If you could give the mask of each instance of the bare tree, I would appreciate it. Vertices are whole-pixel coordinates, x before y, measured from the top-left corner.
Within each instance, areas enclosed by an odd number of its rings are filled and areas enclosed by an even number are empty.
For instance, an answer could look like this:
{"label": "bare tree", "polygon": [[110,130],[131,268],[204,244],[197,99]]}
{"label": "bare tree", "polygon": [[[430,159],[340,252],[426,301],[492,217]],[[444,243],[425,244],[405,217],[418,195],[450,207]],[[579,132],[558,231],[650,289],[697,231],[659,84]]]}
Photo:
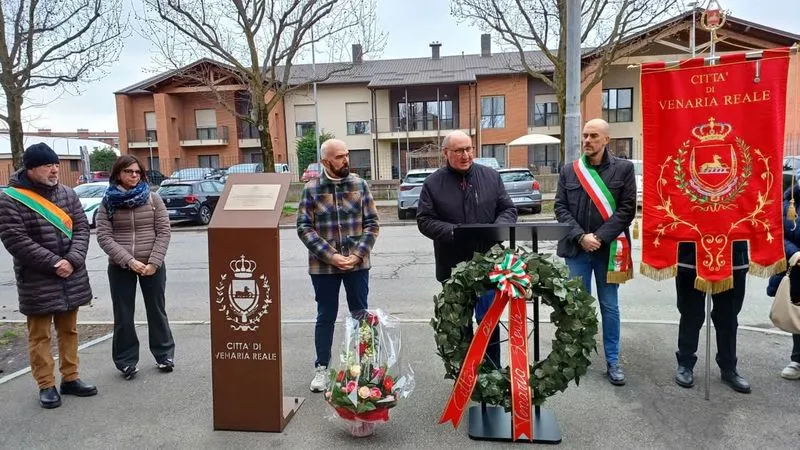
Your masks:
{"label": "bare tree", "polygon": [[8,126],[14,168],[19,168],[23,147],[22,109],[30,91],[43,88],[79,91],[82,84],[96,80],[105,75],[105,68],[117,60],[122,47],[122,37],[126,24],[121,20],[122,0],[71,0],[51,1],[29,0],[0,0],[0,85],[2,85],[5,109],[0,111],[0,119]]}
{"label": "bare tree", "polygon": [[[299,78],[293,68],[308,54],[313,42],[330,61],[341,60],[347,44],[360,42],[364,53],[382,50],[387,36],[376,29],[376,0],[197,0],[193,1],[167,0],[146,0],[141,33],[156,46],[161,57],[155,62],[163,68],[178,69],[195,60],[206,57],[223,64],[230,78],[222,82],[215,69],[199,69],[175,74],[205,85],[221,104],[238,119],[256,127],[260,138],[262,159],[265,171],[274,172],[274,155],[269,126],[269,114],[288,92],[316,81],[323,81],[335,73],[351,69],[352,63],[329,65],[327,70],[313,74],[309,71]],[[244,112],[235,105],[237,97],[229,88],[237,85],[247,93],[249,107]]]}
{"label": "bare tree", "polygon": [[[556,96],[560,114],[560,127],[564,130],[564,115],[566,103],[566,72],[567,0],[451,0],[451,13],[456,17],[474,24],[483,29],[492,31],[503,45],[518,54],[521,70],[552,88]],[[652,26],[679,12],[680,0],[582,0],[580,40],[582,49],[591,49],[592,56],[583,59],[581,100],[602,80],[615,60],[645,46],[661,36],[642,33]],[[542,70],[540,55],[552,66],[552,72]],[[561,134],[561,161],[564,160],[564,133]],[[534,56],[533,51],[540,53]]]}

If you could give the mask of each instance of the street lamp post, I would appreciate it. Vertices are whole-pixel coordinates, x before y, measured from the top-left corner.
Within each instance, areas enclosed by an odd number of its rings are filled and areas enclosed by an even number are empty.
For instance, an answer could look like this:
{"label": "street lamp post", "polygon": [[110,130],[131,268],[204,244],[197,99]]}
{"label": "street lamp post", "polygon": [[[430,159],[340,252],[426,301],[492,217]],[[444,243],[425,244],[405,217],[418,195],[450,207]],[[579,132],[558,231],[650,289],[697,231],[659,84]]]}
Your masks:
{"label": "street lamp post", "polygon": [[148,135],[147,138],[148,145],[149,151],[149,169],[152,174],[153,166],[153,155],[152,140],[152,136]]}
{"label": "street lamp post", "polygon": [[581,16],[581,0],[569,0],[567,7],[566,54],[566,93],[564,127],[562,131],[565,147],[564,151],[565,159],[564,163],[568,164],[580,157],[580,96],[581,84],[580,80],[581,66],[580,56]]}

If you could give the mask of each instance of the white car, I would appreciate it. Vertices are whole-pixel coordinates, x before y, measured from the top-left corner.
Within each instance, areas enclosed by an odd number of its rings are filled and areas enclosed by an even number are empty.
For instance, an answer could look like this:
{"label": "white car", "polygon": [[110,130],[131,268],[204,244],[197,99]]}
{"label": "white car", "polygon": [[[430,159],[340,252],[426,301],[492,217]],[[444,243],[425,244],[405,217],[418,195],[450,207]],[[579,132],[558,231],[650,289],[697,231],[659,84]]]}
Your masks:
{"label": "white car", "polygon": [[74,188],[75,191],[79,198],[90,225],[93,228],[96,224],[96,217],[97,211],[102,201],[104,195],[109,185],[107,181],[102,182],[96,182],[81,184]]}

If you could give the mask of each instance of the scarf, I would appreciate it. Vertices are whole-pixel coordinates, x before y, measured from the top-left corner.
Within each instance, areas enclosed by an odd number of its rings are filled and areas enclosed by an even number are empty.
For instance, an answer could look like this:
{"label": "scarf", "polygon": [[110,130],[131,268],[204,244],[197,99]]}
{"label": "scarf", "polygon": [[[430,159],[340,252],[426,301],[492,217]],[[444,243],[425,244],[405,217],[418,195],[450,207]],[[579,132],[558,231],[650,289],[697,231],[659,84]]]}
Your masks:
{"label": "scarf", "polygon": [[116,184],[110,184],[103,198],[102,203],[106,210],[110,220],[117,208],[133,208],[141,206],[147,203],[151,192],[149,184],[145,182],[140,182],[133,188],[129,190],[124,190]]}

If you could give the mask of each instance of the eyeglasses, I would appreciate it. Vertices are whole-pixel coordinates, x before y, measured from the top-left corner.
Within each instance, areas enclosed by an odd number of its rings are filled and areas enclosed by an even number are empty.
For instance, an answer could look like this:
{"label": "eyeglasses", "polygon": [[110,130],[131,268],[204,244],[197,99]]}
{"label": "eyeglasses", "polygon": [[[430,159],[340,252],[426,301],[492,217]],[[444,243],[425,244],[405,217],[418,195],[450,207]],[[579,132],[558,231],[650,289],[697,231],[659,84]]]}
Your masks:
{"label": "eyeglasses", "polygon": [[472,146],[467,146],[469,147],[465,147],[454,149],[453,149],[448,150],[460,156],[462,156],[466,154],[470,154],[474,151]]}
{"label": "eyeglasses", "polygon": [[140,170],[124,169],[121,171],[127,175],[132,175],[141,176],[141,172],[142,173]]}

